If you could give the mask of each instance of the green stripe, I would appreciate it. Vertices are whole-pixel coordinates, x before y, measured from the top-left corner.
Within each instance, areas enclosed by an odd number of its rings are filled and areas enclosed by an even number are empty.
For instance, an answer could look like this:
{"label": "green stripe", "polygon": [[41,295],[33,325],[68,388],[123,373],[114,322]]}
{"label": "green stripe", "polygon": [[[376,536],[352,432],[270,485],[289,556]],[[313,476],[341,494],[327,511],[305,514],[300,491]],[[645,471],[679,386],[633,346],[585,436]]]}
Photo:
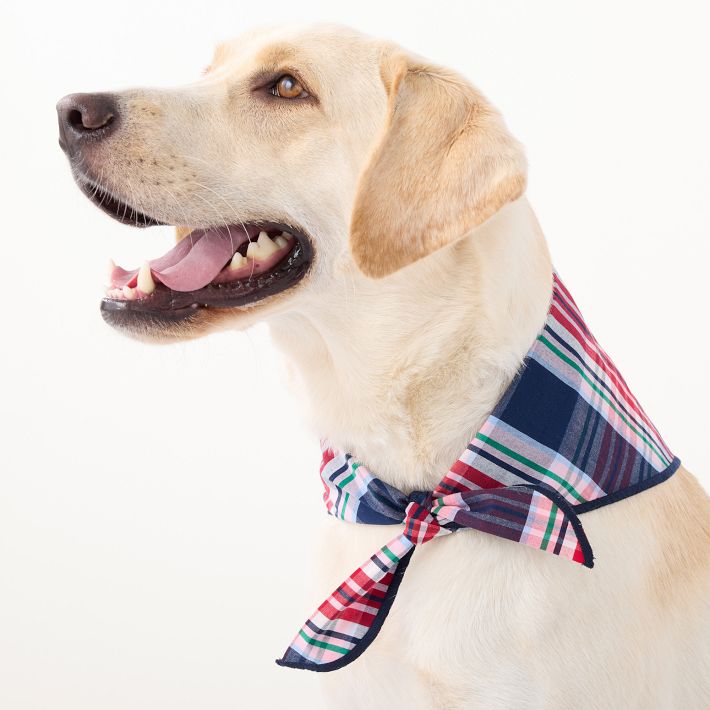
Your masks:
{"label": "green stripe", "polygon": [[566,489],[580,502],[585,502],[586,499],[577,492],[572,485],[554,473],[531,460],[480,433],[476,433],[476,438],[488,444],[494,448],[523,463],[527,466],[555,480]]}
{"label": "green stripe", "polygon": [[344,649],[340,647],[317,640],[310,637],[301,629],[298,634],[304,639],[311,645],[333,651],[344,655],[348,653],[348,649]]}
{"label": "green stripe", "polygon": [[542,335],[537,338],[560,358],[579,373],[583,378],[592,388],[615,412],[626,424],[632,430],[651,448],[666,465],[670,464],[669,460],[640,432],[633,425],[605,394],[602,390],[598,388],[595,384],[585,373],[580,366],[564,354]]}
{"label": "green stripe", "polygon": [[556,517],[557,510],[557,506],[554,504],[552,504],[549,518],[547,527],[545,532],[543,538],[540,549],[545,551],[550,540],[551,535]]}
{"label": "green stripe", "polygon": [[386,544],[382,549],[383,552],[394,562],[398,562],[401,560],[388,548]]}
{"label": "green stripe", "polygon": [[341,481],[337,482],[336,485],[341,489],[345,486],[355,478],[355,474],[351,472],[351,475]]}
{"label": "green stripe", "polygon": [[348,499],[349,501],[350,494],[346,492],[345,495],[344,499],[343,504],[341,507],[341,519],[345,520],[345,513],[347,509]]}
{"label": "green stripe", "polygon": [[[359,465],[360,464],[353,464],[352,469],[352,473],[347,477],[336,483],[337,487],[341,490],[349,483],[355,478],[355,472]],[[343,503],[340,510],[340,516],[344,521],[348,502],[350,495],[348,492],[345,492]]]}

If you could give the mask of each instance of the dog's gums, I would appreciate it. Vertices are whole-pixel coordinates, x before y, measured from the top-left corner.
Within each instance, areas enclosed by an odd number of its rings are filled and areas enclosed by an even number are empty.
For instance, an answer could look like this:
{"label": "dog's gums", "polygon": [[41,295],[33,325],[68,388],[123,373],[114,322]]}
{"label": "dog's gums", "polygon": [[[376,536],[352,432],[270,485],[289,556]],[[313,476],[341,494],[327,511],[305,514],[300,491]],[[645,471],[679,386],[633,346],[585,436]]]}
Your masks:
{"label": "dog's gums", "polygon": [[124,311],[124,318],[141,313],[173,321],[190,316],[197,308],[236,308],[245,306],[285,290],[294,285],[307,273],[310,262],[310,249],[308,240],[274,225],[248,225],[243,227],[227,226],[214,229],[193,231],[164,256],[146,263],[139,269],[128,271],[111,264],[110,285],[102,302],[103,317],[114,325],[119,311]]}
{"label": "dog's gums", "polygon": [[[272,221],[194,229],[163,256],[144,263],[139,269],[127,270],[111,262],[108,287],[100,308],[105,320],[112,325],[126,325],[149,316],[153,322],[181,320],[190,316],[199,308],[240,308],[285,290],[296,284],[307,273],[311,260],[310,241],[305,235],[289,225]],[[119,221],[139,227],[161,224],[157,220],[136,211],[102,189],[91,190],[82,186],[82,190],[105,212]]]}

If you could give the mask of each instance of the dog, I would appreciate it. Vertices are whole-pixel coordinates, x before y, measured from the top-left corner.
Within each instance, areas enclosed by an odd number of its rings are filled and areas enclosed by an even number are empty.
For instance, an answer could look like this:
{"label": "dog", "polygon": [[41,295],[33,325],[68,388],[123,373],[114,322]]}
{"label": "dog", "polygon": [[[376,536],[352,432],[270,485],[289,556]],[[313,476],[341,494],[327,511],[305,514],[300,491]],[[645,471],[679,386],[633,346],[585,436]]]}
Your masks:
{"label": "dog", "polygon": [[[331,444],[365,462],[384,481],[406,492],[433,489],[510,385],[543,324],[550,301],[553,269],[543,234],[526,198],[526,156],[494,107],[465,78],[390,44],[338,26],[263,29],[219,46],[201,81],[173,90],[137,89],[114,93],[69,95],[58,103],[60,140],[82,192],[113,217],[139,227],[162,224],[177,226],[177,246],[163,258],[131,272],[115,266],[101,313],[108,324],[135,338],[162,342],[201,336],[225,328],[242,329],[266,319],[276,344],[296,366],[316,430]],[[710,708],[710,502],[696,479],[682,466],[668,481],[621,502],[587,513],[583,522],[597,559],[593,570],[469,529],[429,543],[418,551],[380,636],[356,663],[322,676],[329,708],[528,709]],[[345,524],[329,518],[322,537],[322,591],[330,590],[392,536],[389,527]]]}

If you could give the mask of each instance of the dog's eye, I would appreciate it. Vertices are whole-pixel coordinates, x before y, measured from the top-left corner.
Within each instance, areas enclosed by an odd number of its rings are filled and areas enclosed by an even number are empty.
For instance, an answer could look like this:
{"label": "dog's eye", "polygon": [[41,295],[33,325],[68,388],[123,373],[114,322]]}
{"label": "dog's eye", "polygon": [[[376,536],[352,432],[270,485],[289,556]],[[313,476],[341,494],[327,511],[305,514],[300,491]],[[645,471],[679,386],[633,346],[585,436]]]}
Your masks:
{"label": "dog's eye", "polygon": [[305,98],[309,95],[297,79],[290,75],[282,75],[271,88],[271,93],[275,96],[282,98],[291,99]]}

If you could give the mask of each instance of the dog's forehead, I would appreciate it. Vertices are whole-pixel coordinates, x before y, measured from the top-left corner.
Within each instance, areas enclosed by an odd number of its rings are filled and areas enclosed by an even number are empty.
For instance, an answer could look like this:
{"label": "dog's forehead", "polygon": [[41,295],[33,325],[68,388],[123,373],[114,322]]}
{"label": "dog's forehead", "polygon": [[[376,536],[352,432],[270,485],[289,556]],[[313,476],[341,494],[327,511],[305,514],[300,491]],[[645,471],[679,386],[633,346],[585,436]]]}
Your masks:
{"label": "dog's forehead", "polygon": [[220,44],[216,47],[209,71],[224,71],[267,68],[276,68],[282,66],[304,66],[318,69],[318,74],[345,65],[360,69],[375,68],[379,54],[379,42],[356,31],[338,26],[315,25],[282,27],[254,30]]}

